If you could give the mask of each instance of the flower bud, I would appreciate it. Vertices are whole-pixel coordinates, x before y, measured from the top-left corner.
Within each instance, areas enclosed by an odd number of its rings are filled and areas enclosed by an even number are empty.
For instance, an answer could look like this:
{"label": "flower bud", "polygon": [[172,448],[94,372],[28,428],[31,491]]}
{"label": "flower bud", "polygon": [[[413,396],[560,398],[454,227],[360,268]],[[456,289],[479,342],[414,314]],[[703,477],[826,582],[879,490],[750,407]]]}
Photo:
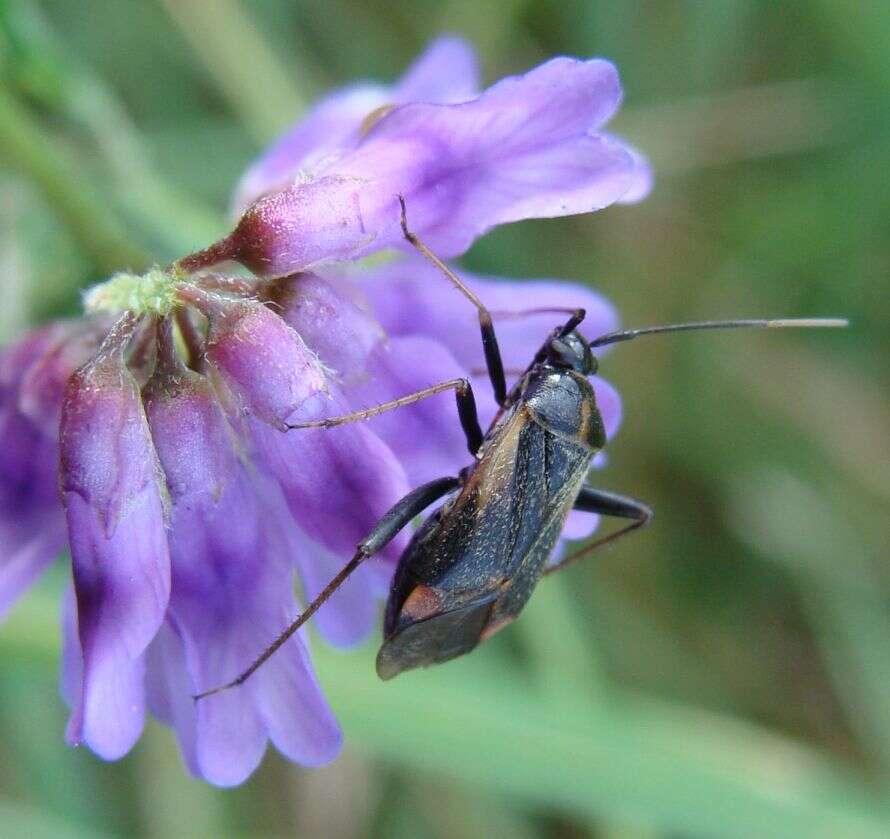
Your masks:
{"label": "flower bud", "polygon": [[220,372],[229,387],[241,399],[245,409],[275,427],[285,429],[290,416],[310,398],[325,391],[326,381],[322,365],[296,332],[265,305],[255,300],[236,300],[190,288],[187,294],[209,319],[210,329],[206,346],[206,357]]}

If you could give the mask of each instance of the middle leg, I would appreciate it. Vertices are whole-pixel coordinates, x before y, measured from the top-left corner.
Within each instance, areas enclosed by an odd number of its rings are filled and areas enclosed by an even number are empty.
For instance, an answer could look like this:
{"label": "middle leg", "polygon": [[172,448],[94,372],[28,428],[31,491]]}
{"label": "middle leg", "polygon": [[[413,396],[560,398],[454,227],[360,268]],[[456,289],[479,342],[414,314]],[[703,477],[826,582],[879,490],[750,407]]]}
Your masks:
{"label": "middle leg", "polygon": [[320,428],[329,428],[363,420],[397,408],[407,406],[426,398],[450,389],[454,389],[460,422],[465,435],[470,453],[474,456],[481,446],[484,437],[479,421],[475,399],[471,384],[467,379],[459,378],[443,382],[376,406],[342,415],[311,421],[286,424],[289,430]]}
{"label": "middle leg", "polygon": [[545,570],[544,575],[553,573],[584,557],[596,549],[612,542],[647,524],[652,518],[654,514],[651,508],[642,501],[615,493],[590,487],[583,487],[577,498],[574,506],[576,510],[632,520],[629,524],[612,533],[599,538],[570,554],[559,562]]}

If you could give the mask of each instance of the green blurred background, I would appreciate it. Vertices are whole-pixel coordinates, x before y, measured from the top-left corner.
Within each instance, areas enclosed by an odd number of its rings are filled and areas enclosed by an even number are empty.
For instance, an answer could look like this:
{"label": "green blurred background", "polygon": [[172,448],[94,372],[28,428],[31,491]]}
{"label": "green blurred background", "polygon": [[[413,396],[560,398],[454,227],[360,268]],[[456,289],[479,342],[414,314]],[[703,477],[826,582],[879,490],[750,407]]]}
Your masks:
{"label": "green blurred background", "polygon": [[616,60],[626,87],[625,107],[614,126],[651,155],[659,180],[650,200],[582,218],[528,223],[494,232],[465,257],[467,267],[506,275],[582,277],[614,299],[628,325],[728,316],[848,315],[848,332],[743,333],[651,339],[615,350],[604,370],[624,394],[626,418],[600,482],[651,501],[659,512],[652,528],[541,585],[522,620],[469,658],[384,685],[372,673],[372,648],[344,655],[315,644],[322,681],[345,727],[347,746],[338,762],[320,771],[302,771],[272,754],[243,788],[221,792],[185,776],[172,734],[154,723],[129,758],[111,766],[62,744],[65,711],[57,693],[59,568],[19,605],[0,634],[0,836],[588,837],[890,837],[890,605],[887,359],[890,288],[890,4],[882,1],[776,3],[771,0],[552,0],[470,0],[393,4],[377,0],[49,0],[0,4],[0,340],[49,316],[77,310],[79,289],[126,265],[177,257],[223,234],[228,195],[244,164],[328,86],[361,77],[394,78],[437,32],[462,33],[480,49],[487,83],[561,52]]}

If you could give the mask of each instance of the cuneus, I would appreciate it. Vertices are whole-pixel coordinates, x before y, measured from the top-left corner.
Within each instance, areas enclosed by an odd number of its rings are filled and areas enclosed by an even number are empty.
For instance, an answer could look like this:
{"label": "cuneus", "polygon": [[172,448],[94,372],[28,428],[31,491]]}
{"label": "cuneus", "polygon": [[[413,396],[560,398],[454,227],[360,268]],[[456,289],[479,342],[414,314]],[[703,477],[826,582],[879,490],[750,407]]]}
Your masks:
{"label": "cuneus", "polygon": [[[840,319],[727,320],[666,325],[609,333],[589,342],[576,330],[585,318],[584,310],[543,310],[570,315],[548,336],[514,386],[508,389],[491,313],[474,293],[409,230],[402,201],[402,226],[405,238],[477,308],[488,376],[500,409],[486,432],[480,427],[471,383],[465,378],[452,379],[366,410],[291,426],[293,434],[304,428],[327,428],[363,420],[451,389],[455,393],[459,419],[473,460],[458,475],[440,478],[414,489],[383,516],[343,568],[305,610],[236,679],[197,695],[196,700],[242,684],[298,630],[364,561],[378,552],[430,505],[448,495],[447,501],[422,523],[399,560],[385,610],[383,641],[375,663],[380,677],[387,680],[408,669],[444,662],[466,653],[517,617],[540,579],[648,523],[653,511],[640,500],[589,486],[586,481],[592,458],[605,444],[604,427],[588,377],[598,371],[593,349],[646,335],[693,330],[746,328],[839,327],[847,324]],[[549,562],[569,512],[574,509],[626,520],[624,525],[555,563]]]}

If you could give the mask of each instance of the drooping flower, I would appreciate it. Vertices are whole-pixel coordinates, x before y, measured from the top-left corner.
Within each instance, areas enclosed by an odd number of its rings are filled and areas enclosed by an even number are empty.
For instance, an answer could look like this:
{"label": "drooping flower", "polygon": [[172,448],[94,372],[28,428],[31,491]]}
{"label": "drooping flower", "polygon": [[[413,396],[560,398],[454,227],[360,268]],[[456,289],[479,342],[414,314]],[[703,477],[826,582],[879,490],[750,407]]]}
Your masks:
{"label": "drooping flower", "polygon": [[[399,226],[398,197],[403,196],[411,210],[412,229],[441,257],[458,256],[491,227],[519,220],[590,212],[624,199],[639,200],[651,185],[650,169],[639,153],[601,129],[618,108],[622,94],[615,66],[601,59],[583,60],[561,57],[550,61],[521,76],[503,79],[473,99],[441,104],[422,100],[378,109],[370,120],[360,124],[338,151],[329,151],[322,140],[322,155],[285,138],[274,151],[275,172],[299,172],[288,185],[264,195],[268,181],[259,182],[257,194],[244,190],[243,200],[255,197],[229,236],[181,264],[191,269],[228,259],[239,261],[258,274],[271,277],[291,274],[333,259],[357,259],[384,248],[406,246]],[[260,172],[270,165],[264,159],[254,167]]]}
{"label": "drooping flower", "polygon": [[478,94],[479,82],[476,56],[470,47],[460,39],[445,37],[434,42],[395,85],[388,86],[371,82],[353,84],[330,94],[298,121],[245,172],[235,192],[233,206],[239,214],[260,197],[286,187],[300,179],[302,175],[355,147],[374,119],[381,117],[392,107],[412,102],[455,103],[466,101]]}
{"label": "drooping flower", "polygon": [[97,349],[109,324],[104,318],[81,321],[57,322],[36,330],[5,349],[0,358],[0,620],[17,598],[65,546],[65,515],[59,502],[58,482],[59,460],[59,419],[65,382]]}
{"label": "drooping flower", "polygon": [[[292,760],[311,766],[334,758],[342,737],[313,674],[304,634],[298,633],[242,687],[193,703],[189,696],[228,681],[249,665],[301,608],[293,594],[294,575],[300,578],[305,604],[325,587],[381,515],[414,485],[458,472],[470,459],[450,395],[443,394],[359,424],[288,432],[288,424],[364,409],[460,375],[472,378],[483,423],[495,414],[474,312],[433,267],[412,254],[371,269],[333,263],[402,244],[397,195],[406,198],[412,227],[445,256],[456,256],[489,227],[521,218],[590,211],[625,197],[636,201],[649,187],[648,167],[636,151],[599,131],[621,98],[615,70],[606,62],[557,59],[478,94],[473,53],[461,42],[443,38],[392,88],[364,83],[323,101],[246,173],[234,203],[246,209],[230,237],[163,270],[118,275],[85,295],[89,318],[40,329],[0,353],[0,614],[67,543],[72,556],[73,590],[66,595],[62,691],[72,709],[67,738],[110,760],[124,755],[140,736],[146,710],[175,729],[189,770],[217,785],[238,784],[256,768],[269,741]],[[580,286],[548,280],[513,282],[463,275],[494,313],[507,370],[522,370],[553,325],[553,315],[521,315],[516,308],[585,307],[590,335],[613,331],[618,319],[607,301]],[[366,639],[407,533],[350,577],[313,620],[325,640],[347,646]],[[609,384],[593,380],[609,435],[618,425],[621,403]],[[255,271],[253,278],[221,275],[210,269],[233,258]],[[596,517],[572,514],[565,536],[582,537],[595,526]]]}

